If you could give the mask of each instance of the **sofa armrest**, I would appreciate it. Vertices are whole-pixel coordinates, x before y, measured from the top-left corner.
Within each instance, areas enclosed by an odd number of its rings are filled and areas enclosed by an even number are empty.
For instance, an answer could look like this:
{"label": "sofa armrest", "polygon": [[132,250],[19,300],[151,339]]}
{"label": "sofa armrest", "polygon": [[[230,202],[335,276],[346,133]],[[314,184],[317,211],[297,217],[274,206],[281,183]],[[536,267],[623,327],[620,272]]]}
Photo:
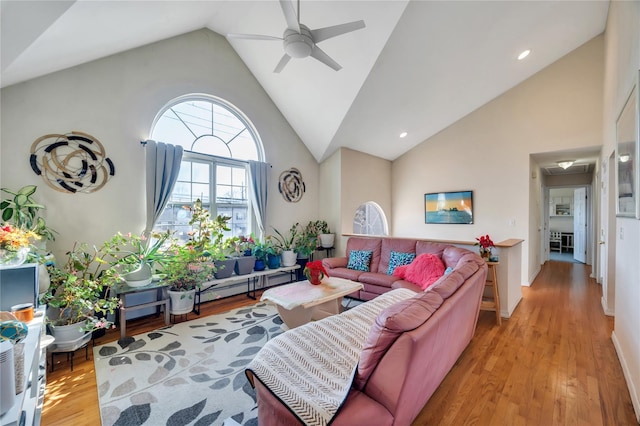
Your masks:
{"label": "sofa armrest", "polygon": [[420,293],[424,291],[422,288],[415,284],[405,280],[400,279],[400,280],[395,281],[391,286],[392,289],[401,288],[405,288],[413,291],[417,293]]}
{"label": "sofa armrest", "polygon": [[345,268],[348,264],[348,258],[346,257],[335,257],[333,258],[326,258],[322,259],[322,263],[323,265],[328,271],[335,268]]}

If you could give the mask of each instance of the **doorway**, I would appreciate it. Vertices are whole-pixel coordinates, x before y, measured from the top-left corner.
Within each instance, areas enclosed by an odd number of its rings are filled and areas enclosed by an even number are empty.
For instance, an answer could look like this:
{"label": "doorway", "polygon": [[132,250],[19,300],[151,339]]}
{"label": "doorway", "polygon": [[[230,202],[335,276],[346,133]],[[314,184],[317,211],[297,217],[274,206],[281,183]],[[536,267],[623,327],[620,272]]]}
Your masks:
{"label": "doorway", "polygon": [[590,186],[570,186],[566,187],[548,187],[545,194],[548,201],[548,213],[546,218],[549,237],[546,246],[549,260],[579,263],[588,263],[589,247],[589,226],[591,206],[590,195]]}

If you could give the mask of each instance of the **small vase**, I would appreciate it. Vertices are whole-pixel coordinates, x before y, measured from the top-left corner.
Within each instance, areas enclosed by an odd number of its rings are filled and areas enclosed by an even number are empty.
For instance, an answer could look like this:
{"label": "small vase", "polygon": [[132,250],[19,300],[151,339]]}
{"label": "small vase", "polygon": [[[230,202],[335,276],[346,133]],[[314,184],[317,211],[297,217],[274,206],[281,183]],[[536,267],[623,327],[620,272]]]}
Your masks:
{"label": "small vase", "polygon": [[26,261],[29,250],[28,246],[20,249],[17,251],[12,251],[8,250],[0,249],[0,269],[13,267],[21,265]]}
{"label": "small vase", "polygon": [[322,272],[314,270],[309,272],[309,278],[308,276],[309,282],[313,285],[317,285],[321,284],[321,283],[323,276]]}
{"label": "small vase", "polygon": [[485,261],[489,261],[489,260],[491,256],[491,249],[489,248],[480,248],[480,255]]}

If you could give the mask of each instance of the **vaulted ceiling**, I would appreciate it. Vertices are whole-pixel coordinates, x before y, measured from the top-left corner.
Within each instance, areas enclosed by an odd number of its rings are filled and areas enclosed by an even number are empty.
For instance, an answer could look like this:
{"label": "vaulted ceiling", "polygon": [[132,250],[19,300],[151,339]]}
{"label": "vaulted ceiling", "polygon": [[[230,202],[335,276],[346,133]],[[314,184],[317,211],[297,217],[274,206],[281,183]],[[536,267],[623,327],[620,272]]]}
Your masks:
{"label": "vaulted ceiling", "polygon": [[[344,68],[335,71],[312,58],[292,59],[280,74],[272,72],[283,54],[282,42],[227,38],[231,45],[254,75],[317,160],[321,161],[340,147],[347,147],[392,160],[519,83],[604,31],[608,8],[608,1],[510,1],[302,0],[300,4],[300,21],[312,29],[359,20],[365,20],[366,28],[320,42],[318,46]],[[286,24],[280,4],[274,0],[250,1],[27,1],[1,0],[1,69],[0,84],[4,87],[116,53],[198,29],[208,28],[224,36],[234,32],[282,37]],[[532,53],[519,62],[516,57],[527,48]],[[407,132],[407,137],[399,138],[400,132]]]}

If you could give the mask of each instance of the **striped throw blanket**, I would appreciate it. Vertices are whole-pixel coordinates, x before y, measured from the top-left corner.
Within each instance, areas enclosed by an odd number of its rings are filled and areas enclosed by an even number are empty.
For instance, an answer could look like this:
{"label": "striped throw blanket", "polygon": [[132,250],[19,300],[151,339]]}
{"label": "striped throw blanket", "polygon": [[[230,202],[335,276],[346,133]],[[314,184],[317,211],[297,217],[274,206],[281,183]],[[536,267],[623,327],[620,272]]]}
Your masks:
{"label": "striped throw blanket", "polygon": [[306,425],[327,425],[333,418],[347,397],[353,380],[361,352],[370,330],[378,314],[386,308],[398,302],[413,297],[416,293],[407,289],[397,289],[386,293],[369,302],[360,305],[342,314],[329,317],[317,322],[312,322],[284,333],[267,343],[246,369],[252,373]]}

